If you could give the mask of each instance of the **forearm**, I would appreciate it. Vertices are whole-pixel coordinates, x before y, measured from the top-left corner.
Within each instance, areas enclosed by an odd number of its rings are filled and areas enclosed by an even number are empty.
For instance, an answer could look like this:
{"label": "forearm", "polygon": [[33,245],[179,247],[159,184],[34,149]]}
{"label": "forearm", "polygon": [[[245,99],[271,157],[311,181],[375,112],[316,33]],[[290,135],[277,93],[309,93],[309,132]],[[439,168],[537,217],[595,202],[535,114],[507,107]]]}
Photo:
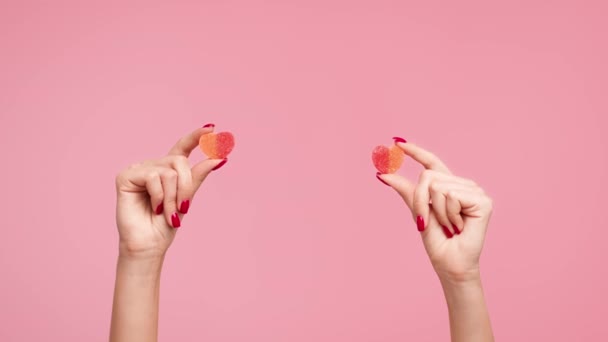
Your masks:
{"label": "forearm", "polygon": [[451,338],[452,342],[483,342],[494,341],[489,315],[485,301],[481,280],[478,276],[473,279],[458,282],[441,279],[441,283],[443,288],[448,307],[449,315]]}
{"label": "forearm", "polygon": [[117,266],[111,326],[110,337],[110,342],[157,342],[159,297],[160,277],[164,257],[157,257],[135,258],[131,257],[119,256]]}

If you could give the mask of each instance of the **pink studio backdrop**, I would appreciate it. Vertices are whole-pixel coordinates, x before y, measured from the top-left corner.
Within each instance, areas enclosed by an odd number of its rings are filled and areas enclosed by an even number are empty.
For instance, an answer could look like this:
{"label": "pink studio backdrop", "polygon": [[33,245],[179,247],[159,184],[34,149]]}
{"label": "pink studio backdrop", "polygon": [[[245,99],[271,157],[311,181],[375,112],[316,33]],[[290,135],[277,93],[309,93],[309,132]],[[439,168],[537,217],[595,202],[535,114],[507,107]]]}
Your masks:
{"label": "pink studio backdrop", "polygon": [[[160,340],[165,341],[446,341],[449,337],[447,314],[441,289],[424,252],[413,221],[398,196],[375,179],[370,150],[396,134],[435,151],[457,174],[475,179],[493,196],[496,206],[482,260],[486,293],[497,338],[502,341],[608,341],[606,192],[608,160],[607,115],[608,64],[606,4],[600,1],[419,2],[387,1],[274,1],[128,2],[1,1],[0,6],[0,129],[2,234],[0,244],[0,341],[102,341],[107,340],[117,248],[117,234],[114,219],[114,175],[129,163],[162,155],[182,134],[208,122],[235,133],[238,143],[229,163],[206,182],[167,257],[162,279]],[[402,172],[414,178],[420,169],[409,161]]]}

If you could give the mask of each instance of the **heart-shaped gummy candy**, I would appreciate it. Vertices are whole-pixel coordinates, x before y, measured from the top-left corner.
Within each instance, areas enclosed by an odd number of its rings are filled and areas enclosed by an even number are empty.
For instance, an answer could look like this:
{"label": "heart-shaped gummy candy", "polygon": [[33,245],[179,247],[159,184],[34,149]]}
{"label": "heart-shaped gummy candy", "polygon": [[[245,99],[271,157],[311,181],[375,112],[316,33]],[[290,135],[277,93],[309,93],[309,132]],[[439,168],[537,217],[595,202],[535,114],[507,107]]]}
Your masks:
{"label": "heart-shaped gummy candy", "polygon": [[381,145],[374,148],[372,152],[372,160],[375,166],[380,173],[384,174],[391,173],[395,173],[401,166],[404,160],[404,152],[398,146],[394,145],[389,148],[385,146]]}
{"label": "heart-shaped gummy candy", "polygon": [[217,133],[209,133],[202,135],[199,141],[199,145],[201,149],[205,155],[212,159],[224,159],[230,154],[234,147],[235,142],[234,137],[231,132],[221,132]]}

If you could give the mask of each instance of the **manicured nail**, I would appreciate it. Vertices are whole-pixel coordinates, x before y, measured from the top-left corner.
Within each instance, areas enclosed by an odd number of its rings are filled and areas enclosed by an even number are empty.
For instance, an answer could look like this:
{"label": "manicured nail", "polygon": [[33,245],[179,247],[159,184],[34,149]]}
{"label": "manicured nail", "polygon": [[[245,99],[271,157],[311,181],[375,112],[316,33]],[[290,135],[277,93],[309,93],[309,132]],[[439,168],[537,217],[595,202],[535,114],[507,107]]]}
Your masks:
{"label": "manicured nail", "polygon": [[163,211],[164,207],[163,203],[161,202],[157,207],[155,211],[156,216],[157,215],[160,215]]}
{"label": "manicured nail", "polygon": [[207,123],[209,124],[205,124],[204,126],[201,127],[203,128],[214,127],[216,126],[212,123]]}
{"label": "manicured nail", "polygon": [[179,218],[178,214],[176,211],[171,217],[172,224],[173,228],[179,228],[181,226],[181,222]]}
{"label": "manicured nail", "polygon": [[228,159],[226,157],[225,159],[213,168],[212,171],[214,171],[220,168],[227,163]]}
{"label": "manicured nail", "polygon": [[404,138],[398,137],[393,137],[393,139],[396,143],[398,142],[402,143],[406,143],[407,142]]}
{"label": "manicured nail", "polygon": [[386,182],[380,177],[381,173],[379,172],[377,172],[376,175],[376,177],[379,181],[388,186],[391,186]]}
{"label": "manicured nail", "polygon": [[461,232],[456,225],[452,225],[452,227],[454,230],[456,234],[460,234]]}
{"label": "manicured nail", "polygon": [[418,215],[416,220],[417,226],[418,231],[420,232],[424,231],[425,227],[425,223],[423,217],[420,215]]}
{"label": "manicured nail", "polygon": [[188,213],[189,208],[190,204],[190,201],[188,199],[181,201],[180,210],[179,208],[180,213],[184,214]]}
{"label": "manicured nail", "polygon": [[442,228],[445,234],[448,238],[452,238],[453,236],[453,235],[449,229],[448,228],[448,227],[442,225]]}

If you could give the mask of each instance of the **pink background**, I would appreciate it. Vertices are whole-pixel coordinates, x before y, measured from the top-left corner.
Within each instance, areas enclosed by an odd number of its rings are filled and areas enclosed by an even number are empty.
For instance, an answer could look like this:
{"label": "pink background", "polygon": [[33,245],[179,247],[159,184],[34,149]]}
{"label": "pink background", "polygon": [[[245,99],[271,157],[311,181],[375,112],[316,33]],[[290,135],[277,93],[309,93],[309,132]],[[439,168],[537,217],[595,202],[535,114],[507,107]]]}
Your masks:
{"label": "pink background", "polygon": [[[369,151],[397,134],[435,151],[457,174],[475,179],[494,197],[496,207],[482,260],[486,291],[496,336],[503,341],[608,341],[606,180],[608,160],[607,117],[608,63],[606,5],[600,1],[411,2],[395,1],[242,1],[97,3],[50,1],[0,3],[0,130],[2,231],[0,245],[0,341],[103,341],[107,339],[117,250],[117,234],[114,219],[114,175],[129,163],[163,155],[179,136],[209,121],[234,132],[238,143],[229,163],[206,182],[166,259],[162,284],[160,340],[168,341],[447,341],[448,323],[443,296],[410,216],[399,197],[375,179]],[[414,177],[420,169],[409,161],[402,172]]]}

